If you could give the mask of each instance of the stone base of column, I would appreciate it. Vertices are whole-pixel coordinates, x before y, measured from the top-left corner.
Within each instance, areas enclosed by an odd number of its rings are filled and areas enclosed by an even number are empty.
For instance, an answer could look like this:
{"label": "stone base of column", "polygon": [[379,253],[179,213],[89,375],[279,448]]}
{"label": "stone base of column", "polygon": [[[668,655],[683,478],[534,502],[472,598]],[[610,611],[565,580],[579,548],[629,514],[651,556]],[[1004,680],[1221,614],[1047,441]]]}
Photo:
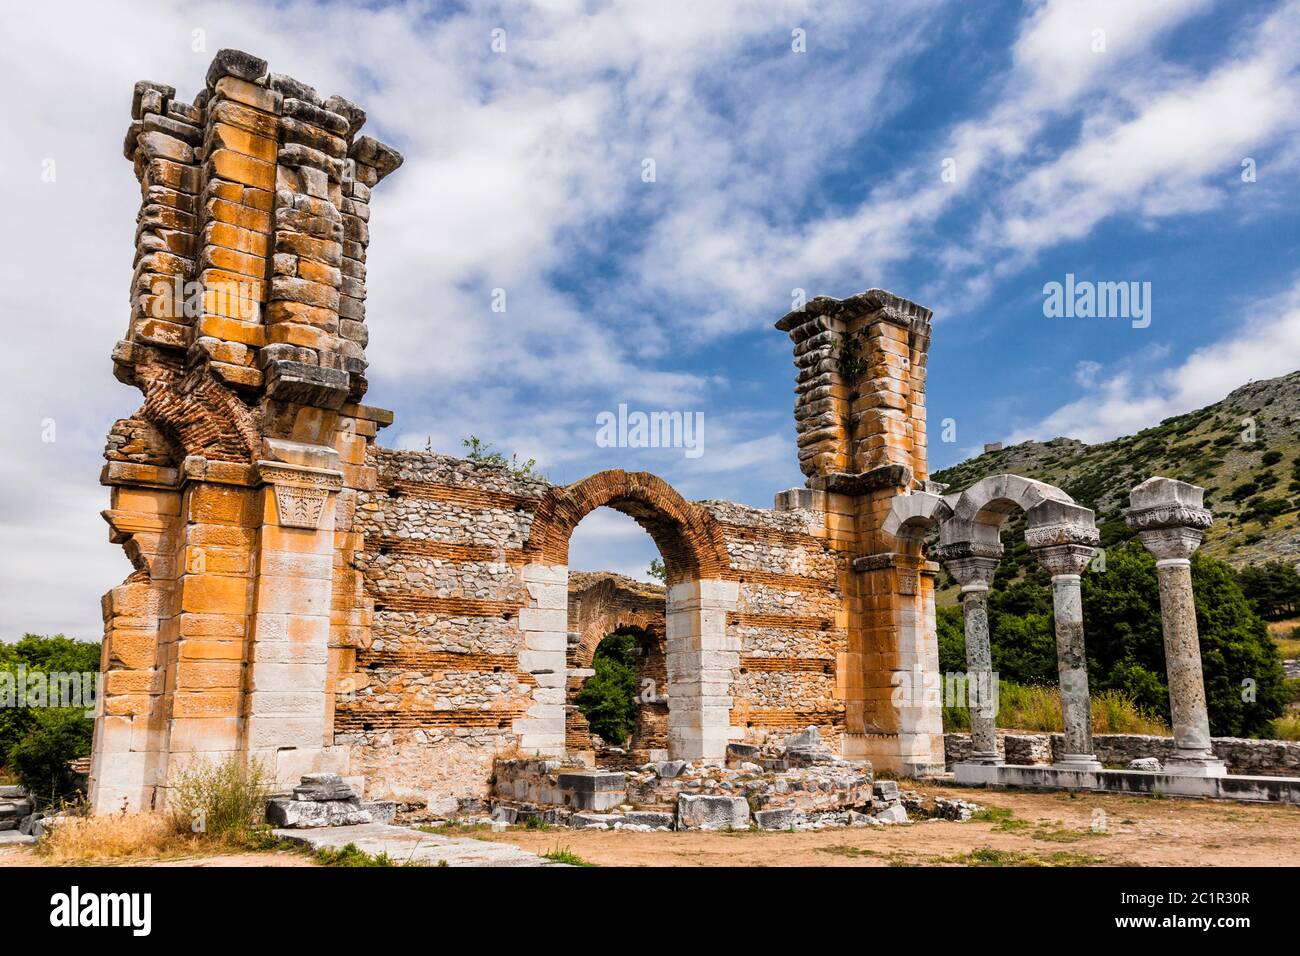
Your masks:
{"label": "stone base of column", "polygon": [[1004,758],[996,751],[973,751],[961,762],[977,766],[999,766],[1005,763]]}
{"label": "stone base of column", "polygon": [[1060,760],[1053,763],[1053,767],[1064,770],[1089,771],[1098,771],[1104,769],[1102,765],[1093,754],[1063,754]]}
{"label": "stone base of column", "polygon": [[1211,755],[1207,756],[1186,754],[1176,754],[1164,762],[1163,769],[1165,773],[1186,776],[1215,777],[1228,775],[1228,770],[1225,762]]}

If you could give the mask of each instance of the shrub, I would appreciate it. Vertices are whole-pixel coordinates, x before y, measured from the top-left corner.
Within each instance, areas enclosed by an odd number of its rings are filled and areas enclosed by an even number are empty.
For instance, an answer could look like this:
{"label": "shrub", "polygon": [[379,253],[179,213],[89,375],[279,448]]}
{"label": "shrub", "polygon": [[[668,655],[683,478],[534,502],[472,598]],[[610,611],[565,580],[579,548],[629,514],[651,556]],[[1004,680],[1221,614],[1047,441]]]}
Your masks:
{"label": "shrub", "polygon": [[84,712],[74,708],[44,709],[24,708],[29,710],[26,732],[10,749],[8,756],[10,769],[20,783],[36,801],[45,806],[73,796],[78,792],[78,781],[69,768],[69,762],[90,752],[93,735],[93,722],[84,716]]}
{"label": "shrub", "polygon": [[246,763],[238,757],[232,756],[220,762],[197,762],[174,777],[168,800],[168,810],[174,831],[200,833],[215,840],[233,843],[242,843],[248,840],[250,831],[264,819],[269,788],[262,765],[256,761]]}
{"label": "shrub", "polygon": [[1270,726],[1269,731],[1265,736],[1270,739],[1290,741],[1300,741],[1300,715],[1290,714],[1275,719]]}

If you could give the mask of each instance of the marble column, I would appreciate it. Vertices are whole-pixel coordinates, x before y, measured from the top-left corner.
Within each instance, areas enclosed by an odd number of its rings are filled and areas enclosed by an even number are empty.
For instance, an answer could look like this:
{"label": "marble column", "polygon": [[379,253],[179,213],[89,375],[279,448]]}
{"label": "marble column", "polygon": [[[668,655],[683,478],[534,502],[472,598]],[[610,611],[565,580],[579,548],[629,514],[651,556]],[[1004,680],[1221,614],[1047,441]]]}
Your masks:
{"label": "marble column", "polygon": [[1081,574],[1093,557],[1099,539],[1092,510],[1069,502],[1048,500],[1027,511],[1026,541],[1035,557],[1051,576],[1059,683],[1063,717],[1064,750],[1055,765],[1066,769],[1101,770],[1102,766],[1093,753],[1090,691],[1088,677],[1081,593]]}
{"label": "marble column", "polygon": [[1213,755],[1199,646],[1199,639],[1191,577],[1190,558],[1200,544],[1213,516],[1203,505],[1204,489],[1187,483],[1155,476],[1132,490],[1127,521],[1156,560],[1175,752],[1165,763],[1165,772],[1204,776],[1225,776],[1227,766]]}
{"label": "marble column", "polygon": [[958,542],[942,545],[934,550],[933,556],[942,561],[961,587],[967,666],[966,680],[971,727],[972,751],[967,762],[994,766],[1003,762],[997,751],[996,736],[997,693],[992,668],[987,602],[988,591],[1002,555],[1002,545],[983,544],[972,542]]}

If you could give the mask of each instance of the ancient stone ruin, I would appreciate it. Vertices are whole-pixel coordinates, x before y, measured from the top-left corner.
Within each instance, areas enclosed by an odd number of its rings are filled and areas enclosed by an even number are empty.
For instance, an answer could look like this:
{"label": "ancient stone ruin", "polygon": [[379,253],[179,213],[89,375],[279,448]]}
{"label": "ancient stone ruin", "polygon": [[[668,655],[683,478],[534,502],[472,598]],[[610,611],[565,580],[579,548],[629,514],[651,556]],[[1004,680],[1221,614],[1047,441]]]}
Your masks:
{"label": "ancient stone ruin", "polygon": [[[871,786],[872,770],[919,776],[944,770],[934,606],[935,564],[923,548],[937,526],[941,558],[962,584],[971,676],[990,671],[984,596],[1000,550],[997,529],[1016,506],[1029,513],[1028,541],[1053,576],[1066,727],[1062,766],[1094,770],[1078,581],[1097,541],[1091,514],[1054,487],[1004,475],[952,496],[928,480],[924,392],[931,312],[876,289],[842,300],[818,297],[776,323],[793,341],[799,462],[806,486],[777,493],[771,510],[716,500],[688,501],[656,475],[610,469],[563,487],[484,462],[381,447],[375,439],[393,413],[366,405],[366,259],[372,189],[403,162],[397,151],[361,133],[366,113],[343,97],[325,96],[242,52],[220,51],[192,105],[160,83],[136,84],[125,151],[142,185],[128,330],[113,352],[114,374],[143,393],[139,410],[111,427],[101,481],[112,490],[106,521],[136,570],[104,598],[106,695],[95,733],[90,802],[96,811],[161,807],[173,776],[194,761],[237,757],[261,762],[283,793],[308,778],[278,812],[327,820],[363,813],[359,799],[449,805],[464,797],[488,799],[495,767],[531,766],[543,781],[563,762],[589,760],[593,742],[573,703],[601,635],[621,626],[640,630],[645,676],[659,687],[633,738],[634,759],[658,761],[661,769],[628,785],[670,788],[671,768],[777,758],[829,778],[849,799]],[[1163,485],[1134,491],[1134,521],[1162,560],[1162,595],[1172,610],[1168,642],[1180,758],[1212,774],[1194,633],[1187,634],[1185,558],[1197,521],[1191,491]],[[662,596],[570,576],[567,545],[577,523],[599,506],[631,515],[655,540],[668,573]],[[991,714],[976,721],[972,767],[998,764]],[[690,812],[709,820],[719,807],[700,802]]]}

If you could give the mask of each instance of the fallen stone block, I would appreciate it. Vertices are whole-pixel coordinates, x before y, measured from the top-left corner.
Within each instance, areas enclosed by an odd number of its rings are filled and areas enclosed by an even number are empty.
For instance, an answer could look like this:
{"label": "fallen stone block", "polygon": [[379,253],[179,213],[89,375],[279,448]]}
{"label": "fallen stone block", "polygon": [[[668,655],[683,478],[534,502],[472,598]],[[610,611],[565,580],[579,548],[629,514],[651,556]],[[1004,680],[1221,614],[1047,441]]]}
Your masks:
{"label": "fallen stone block", "polygon": [[750,810],[745,798],[716,795],[694,794],[682,794],[678,796],[677,819],[678,829],[726,830],[747,829],[750,822]]}
{"label": "fallen stone block", "polygon": [[373,822],[370,812],[362,808],[358,800],[318,802],[284,798],[270,800],[267,809],[267,821],[278,827],[289,828],[310,828],[364,824]]}
{"label": "fallen stone block", "polygon": [[570,819],[570,826],[574,829],[587,829],[606,830],[611,828],[614,823],[621,822],[624,817],[620,814],[606,814],[584,813],[579,812],[573,814]]}
{"label": "fallen stone block", "polygon": [[910,822],[906,811],[901,804],[894,804],[873,815],[874,819],[882,823],[903,823]]}
{"label": "fallen stone block", "polygon": [[873,783],[873,794],[876,798],[887,802],[891,802],[899,799],[899,789],[896,781],[890,780],[880,780]]}
{"label": "fallen stone block", "polygon": [[372,801],[361,803],[362,809],[370,813],[373,822],[381,824],[390,824],[395,819],[397,804],[392,801]]}
{"label": "fallen stone block", "polygon": [[760,755],[759,748],[754,745],[735,743],[729,743],[726,748],[725,764],[729,768],[735,768],[746,762],[753,763],[759,759]]}
{"label": "fallen stone block", "polygon": [[623,813],[623,822],[628,825],[644,826],[654,829],[662,828],[672,829],[675,822],[673,813],[665,811],[653,811],[634,810]]}
{"label": "fallen stone block", "polygon": [[1127,769],[1147,772],[1162,772],[1163,768],[1159,759],[1154,757],[1144,757],[1130,760]]}
{"label": "fallen stone block", "polygon": [[491,816],[491,820],[495,822],[503,822],[509,825],[516,823],[518,816],[518,812],[516,808],[507,806],[497,806],[492,811]]}
{"label": "fallen stone block", "polygon": [[794,811],[790,808],[778,808],[755,811],[753,815],[755,823],[760,830],[771,831],[780,831],[789,830],[794,824]]}
{"label": "fallen stone block", "polygon": [[672,760],[659,763],[656,768],[660,778],[670,779],[675,778],[681,775],[688,765],[687,761]]}

